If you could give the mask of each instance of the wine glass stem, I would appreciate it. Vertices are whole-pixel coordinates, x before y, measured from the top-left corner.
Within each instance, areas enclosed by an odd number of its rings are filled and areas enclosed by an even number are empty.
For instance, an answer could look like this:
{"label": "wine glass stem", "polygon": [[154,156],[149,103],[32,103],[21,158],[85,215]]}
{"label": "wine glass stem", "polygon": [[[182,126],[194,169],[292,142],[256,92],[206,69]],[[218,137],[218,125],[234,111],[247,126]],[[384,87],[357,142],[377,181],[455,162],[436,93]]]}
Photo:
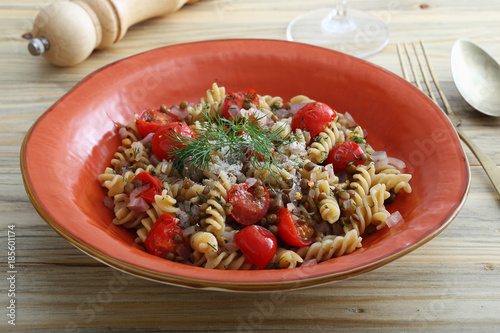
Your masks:
{"label": "wine glass stem", "polygon": [[346,4],[347,0],[336,0],[336,15],[339,17],[345,16],[346,14]]}

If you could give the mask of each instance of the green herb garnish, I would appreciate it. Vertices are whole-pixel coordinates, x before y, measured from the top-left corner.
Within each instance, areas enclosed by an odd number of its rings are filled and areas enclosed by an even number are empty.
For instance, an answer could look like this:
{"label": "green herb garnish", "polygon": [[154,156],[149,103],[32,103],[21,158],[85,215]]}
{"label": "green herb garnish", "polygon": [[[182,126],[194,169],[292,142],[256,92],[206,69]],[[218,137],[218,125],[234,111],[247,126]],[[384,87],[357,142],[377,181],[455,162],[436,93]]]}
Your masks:
{"label": "green herb garnish", "polygon": [[285,124],[273,130],[259,123],[260,118],[240,118],[229,120],[218,115],[212,116],[207,113],[203,113],[207,121],[201,124],[195,139],[182,136],[178,134],[171,138],[172,142],[171,150],[175,160],[173,167],[181,173],[186,165],[190,165],[206,171],[215,151],[222,153],[224,160],[230,163],[236,163],[248,160],[255,169],[267,169],[272,176],[276,177],[273,166],[278,166],[274,154],[282,154],[278,148],[296,141],[296,137],[292,134],[282,135],[286,128]]}

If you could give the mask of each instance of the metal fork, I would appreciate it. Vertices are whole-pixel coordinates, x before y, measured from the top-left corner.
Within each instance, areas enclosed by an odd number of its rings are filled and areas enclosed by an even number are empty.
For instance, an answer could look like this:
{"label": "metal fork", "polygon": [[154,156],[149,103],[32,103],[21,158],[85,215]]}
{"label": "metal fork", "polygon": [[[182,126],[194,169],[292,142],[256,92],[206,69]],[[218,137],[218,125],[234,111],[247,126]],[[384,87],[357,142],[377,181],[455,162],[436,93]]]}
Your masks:
{"label": "metal fork", "polygon": [[[496,165],[460,128],[461,120],[455,113],[451,107],[440,85],[426,52],[422,41],[419,42],[420,53],[417,50],[417,46],[415,42],[411,43],[413,50],[413,57],[417,63],[427,91],[424,91],[417,73],[416,66],[412,60],[412,57],[409,51],[409,47],[407,43],[398,43],[397,46],[399,59],[403,74],[403,76],[408,82],[412,83],[406,69],[403,57],[406,55],[410,69],[412,73],[415,82],[415,86],[420,90],[425,93],[439,106],[438,101],[434,93],[430,82],[428,78],[428,73],[444,105],[444,110],[440,108],[449,118],[461,140],[467,145],[483,167],[499,196],[500,196],[500,170]],[[423,56],[425,63],[421,60],[420,52]]]}

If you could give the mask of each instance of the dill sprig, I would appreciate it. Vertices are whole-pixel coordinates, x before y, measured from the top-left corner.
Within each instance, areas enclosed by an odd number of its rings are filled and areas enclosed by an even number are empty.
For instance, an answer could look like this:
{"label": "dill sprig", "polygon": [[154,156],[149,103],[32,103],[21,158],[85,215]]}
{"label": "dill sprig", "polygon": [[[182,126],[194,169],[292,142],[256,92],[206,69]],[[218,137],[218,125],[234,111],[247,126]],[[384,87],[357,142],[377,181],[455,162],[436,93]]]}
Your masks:
{"label": "dill sprig", "polygon": [[195,139],[182,136],[177,134],[172,138],[172,155],[176,158],[173,167],[182,173],[185,167],[189,165],[204,170],[208,170],[209,162],[213,162],[212,157],[215,151],[223,153],[223,158],[229,163],[235,163],[247,161],[256,169],[267,169],[272,176],[276,177],[273,166],[278,165],[274,154],[282,154],[278,147],[296,142],[297,138],[291,133],[284,135],[286,124],[272,130],[258,122],[262,118],[240,118],[229,120],[218,115],[212,116],[205,112],[206,122],[202,122]]}

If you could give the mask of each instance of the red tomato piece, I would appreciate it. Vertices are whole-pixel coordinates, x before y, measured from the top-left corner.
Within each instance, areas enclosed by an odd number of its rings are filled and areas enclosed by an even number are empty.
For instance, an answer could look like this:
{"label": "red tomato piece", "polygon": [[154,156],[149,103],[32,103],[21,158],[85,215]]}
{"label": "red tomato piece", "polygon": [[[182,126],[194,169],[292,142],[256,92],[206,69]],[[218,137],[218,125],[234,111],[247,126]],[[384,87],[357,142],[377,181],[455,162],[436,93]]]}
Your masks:
{"label": "red tomato piece", "polygon": [[[229,111],[229,108],[234,105],[240,110],[244,107],[248,106],[248,109],[253,106],[254,107],[259,107],[259,100],[257,94],[254,89],[250,89],[244,92],[229,93],[227,94],[224,100],[223,109],[223,114],[225,118],[230,120],[234,118]],[[247,105],[244,103],[250,103]]]}
{"label": "red tomato piece", "polygon": [[306,222],[299,220],[299,218],[293,214],[284,206],[277,214],[277,219],[276,224],[278,227],[278,235],[283,241],[289,245],[294,246],[300,247],[309,245],[313,242],[314,238],[314,229],[309,226]]}
{"label": "red tomato piece", "polygon": [[183,234],[181,227],[177,225],[180,220],[168,214],[162,214],[153,225],[144,243],[148,252],[156,256],[165,257],[168,252],[175,254],[178,248],[181,244],[187,247],[188,243],[187,238]]}
{"label": "red tomato piece", "polygon": [[311,138],[313,138],[326,128],[326,127],[336,116],[336,112],[327,105],[323,103],[319,102],[312,102],[307,104],[303,107],[297,111],[297,113],[293,116],[291,125],[294,132],[298,128],[302,130],[307,131],[310,133]]}
{"label": "red tomato piece", "polygon": [[360,146],[356,142],[347,141],[335,146],[329,153],[329,157],[325,160],[324,164],[332,164],[335,172],[341,172],[347,169],[350,164],[358,165],[364,163],[361,157],[364,152]]}
{"label": "red tomato piece", "polygon": [[139,193],[135,194],[135,197],[143,198],[146,202],[151,203],[155,201],[154,196],[162,193],[163,188],[163,184],[162,180],[148,172],[144,171],[135,176],[132,182],[136,188],[145,185],[149,185],[146,187]]}
{"label": "red tomato piece", "polygon": [[179,118],[175,115],[170,113],[166,114],[160,111],[160,109],[149,109],[143,111],[136,120],[137,129],[140,135],[144,138],[150,133],[154,133],[162,126],[168,123],[173,122],[177,122]]}
{"label": "red tomato piece", "polygon": [[252,225],[244,228],[237,233],[234,238],[236,244],[241,250],[249,262],[263,269],[272,261],[276,253],[277,243],[276,237],[267,229],[258,225]]}
{"label": "red tomato piece", "polygon": [[178,136],[193,139],[195,138],[195,134],[193,130],[186,124],[182,122],[173,122],[164,125],[159,129],[157,131],[153,137],[152,144],[152,150],[153,154],[161,160],[164,159],[170,159],[174,151],[180,148],[185,148],[187,145],[180,144],[176,144]]}
{"label": "red tomato piece", "polygon": [[[270,203],[270,199],[268,191],[265,185],[261,183],[259,185],[255,184],[251,187],[246,183],[234,185],[229,191],[228,196],[228,201],[232,206],[231,215],[235,221],[243,225],[249,225],[254,224],[261,220],[266,214],[269,208]],[[255,194],[255,189],[259,186],[263,188],[263,193],[258,198]]]}

